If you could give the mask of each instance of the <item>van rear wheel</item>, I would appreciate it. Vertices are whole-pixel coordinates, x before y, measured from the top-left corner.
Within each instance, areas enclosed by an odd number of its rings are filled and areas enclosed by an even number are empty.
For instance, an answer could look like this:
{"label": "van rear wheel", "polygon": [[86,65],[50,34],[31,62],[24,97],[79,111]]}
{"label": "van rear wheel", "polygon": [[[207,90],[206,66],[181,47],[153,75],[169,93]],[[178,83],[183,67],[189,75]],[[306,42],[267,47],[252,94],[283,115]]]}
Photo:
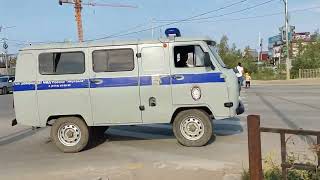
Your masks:
{"label": "van rear wheel", "polygon": [[51,132],[51,138],[54,143],[58,148],[60,150],[63,152],[68,153],[73,153],[78,152],[85,148],[87,146],[89,139],[89,131],[88,127],[84,121],[80,118],[76,117],[62,117],[57,119],[55,123],[52,125]]}
{"label": "van rear wheel", "polygon": [[195,147],[202,146],[206,145],[212,137],[213,133],[213,129],[211,120],[209,115],[204,111],[196,109],[192,109],[190,110],[186,110],[179,113],[174,120],[173,125],[173,132],[179,143],[185,146]]}

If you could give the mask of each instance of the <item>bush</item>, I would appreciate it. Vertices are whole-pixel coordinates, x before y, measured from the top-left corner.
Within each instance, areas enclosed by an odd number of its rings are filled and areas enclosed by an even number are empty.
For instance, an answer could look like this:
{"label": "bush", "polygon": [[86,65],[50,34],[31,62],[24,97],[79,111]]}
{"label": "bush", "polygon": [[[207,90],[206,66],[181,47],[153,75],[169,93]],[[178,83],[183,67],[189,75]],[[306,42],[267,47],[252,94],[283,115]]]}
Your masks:
{"label": "bush", "polygon": [[319,52],[320,46],[320,40],[315,41],[317,42],[311,43],[303,47],[299,48],[298,56],[292,61],[292,65],[291,74],[296,77],[298,76],[299,70],[300,69],[315,69],[320,68],[320,50]]}
{"label": "bush", "polygon": [[[264,180],[282,180],[282,172],[281,167],[278,163],[274,162],[272,153],[271,155],[270,153],[264,160],[264,170],[263,174]],[[292,169],[288,169],[287,175],[288,179],[289,180],[320,180],[320,169],[314,170],[302,170]],[[242,173],[242,180],[250,180],[250,176],[249,171],[244,169]]]}

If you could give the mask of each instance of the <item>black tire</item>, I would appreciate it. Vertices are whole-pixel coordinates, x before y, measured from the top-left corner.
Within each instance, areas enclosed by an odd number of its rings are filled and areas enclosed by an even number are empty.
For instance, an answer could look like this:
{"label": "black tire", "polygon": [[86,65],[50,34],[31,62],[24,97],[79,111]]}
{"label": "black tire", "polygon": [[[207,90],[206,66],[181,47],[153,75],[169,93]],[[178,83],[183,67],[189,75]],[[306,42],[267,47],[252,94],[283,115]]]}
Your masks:
{"label": "black tire", "polygon": [[2,94],[4,95],[8,93],[8,91],[7,87],[3,87],[2,90]]}
{"label": "black tire", "polygon": [[[196,109],[192,109],[188,110],[182,111],[175,117],[173,124],[173,131],[175,136],[179,143],[185,146],[193,147],[197,147],[206,145],[211,139],[213,134],[213,129],[212,122],[210,117],[205,111]],[[196,133],[188,136],[188,134],[185,129],[188,129],[193,126],[196,129],[191,133]],[[184,128],[183,129],[183,124],[181,123],[187,124],[186,126],[189,128]],[[189,125],[193,125],[192,126],[187,126],[188,125]],[[180,128],[182,125],[182,129]],[[187,136],[188,138],[185,137]]]}
{"label": "black tire", "polygon": [[[85,122],[81,118],[75,117],[60,117],[62,118],[58,118],[52,126],[51,129],[51,138],[54,143],[58,148],[60,150],[63,152],[68,153],[73,153],[78,152],[82,150],[87,146],[89,139],[89,129]],[[75,128],[79,130],[77,131],[73,131],[78,133],[80,131],[81,134],[79,139],[76,139],[73,145],[69,144],[70,146],[63,144],[63,140],[60,140],[59,140],[59,130],[61,134],[65,134],[60,131],[60,128],[64,130],[66,126],[77,127]],[[74,132],[71,132],[73,137],[74,136]],[[61,137],[62,135],[61,135],[60,134],[60,139],[65,139]]]}

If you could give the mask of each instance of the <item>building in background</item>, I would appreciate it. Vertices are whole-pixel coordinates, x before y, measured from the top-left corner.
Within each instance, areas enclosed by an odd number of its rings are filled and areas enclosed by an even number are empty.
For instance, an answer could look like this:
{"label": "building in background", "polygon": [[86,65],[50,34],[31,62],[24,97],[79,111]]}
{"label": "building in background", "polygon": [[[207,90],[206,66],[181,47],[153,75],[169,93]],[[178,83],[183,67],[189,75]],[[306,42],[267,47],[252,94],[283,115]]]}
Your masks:
{"label": "building in background", "polygon": [[282,56],[281,52],[283,45],[284,44],[282,40],[282,36],[279,34],[280,35],[273,36],[269,38],[268,39],[268,54],[270,63],[274,65],[278,65],[283,63],[285,63],[281,61],[281,56]]}
{"label": "building in background", "polygon": [[[285,42],[282,36],[283,34],[283,28],[280,28],[280,33],[277,35],[273,36],[268,39],[268,53],[270,61],[270,63],[276,66],[280,64],[285,64]],[[313,35],[309,32],[295,32],[295,27],[291,26],[289,35],[290,45],[289,43],[290,53],[290,59],[291,57],[293,61],[294,60],[300,52],[299,51],[302,47],[314,42],[315,40],[314,35]]]}
{"label": "building in background", "polygon": [[264,62],[268,63],[269,61],[269,55],[268,51],[264,51],[260,52],[260,59],[258,59],[262,62]]}
{"label": "building in background", "polygon": [[302,52],[299,52],[299,46],[303,46],[302,47],[307,45],[315,41],[313,40],[310,32],[303,32],[299,33],[295,33],[293,36],[293,38],[291,42],[291,55],[293,58],[300,54]]}

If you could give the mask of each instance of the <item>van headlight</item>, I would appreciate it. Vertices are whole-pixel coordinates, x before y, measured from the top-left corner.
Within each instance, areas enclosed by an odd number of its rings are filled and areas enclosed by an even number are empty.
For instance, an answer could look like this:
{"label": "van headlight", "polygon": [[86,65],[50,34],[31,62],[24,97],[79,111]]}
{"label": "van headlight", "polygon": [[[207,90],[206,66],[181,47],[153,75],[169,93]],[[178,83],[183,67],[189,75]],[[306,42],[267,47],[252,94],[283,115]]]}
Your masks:
{"label": "van headlight", "polygon": [[200,87],[196,86],[195,86],[191,88],[191,94],[192,98],[196,101],[200,99],[201,97],[201,91]]}

